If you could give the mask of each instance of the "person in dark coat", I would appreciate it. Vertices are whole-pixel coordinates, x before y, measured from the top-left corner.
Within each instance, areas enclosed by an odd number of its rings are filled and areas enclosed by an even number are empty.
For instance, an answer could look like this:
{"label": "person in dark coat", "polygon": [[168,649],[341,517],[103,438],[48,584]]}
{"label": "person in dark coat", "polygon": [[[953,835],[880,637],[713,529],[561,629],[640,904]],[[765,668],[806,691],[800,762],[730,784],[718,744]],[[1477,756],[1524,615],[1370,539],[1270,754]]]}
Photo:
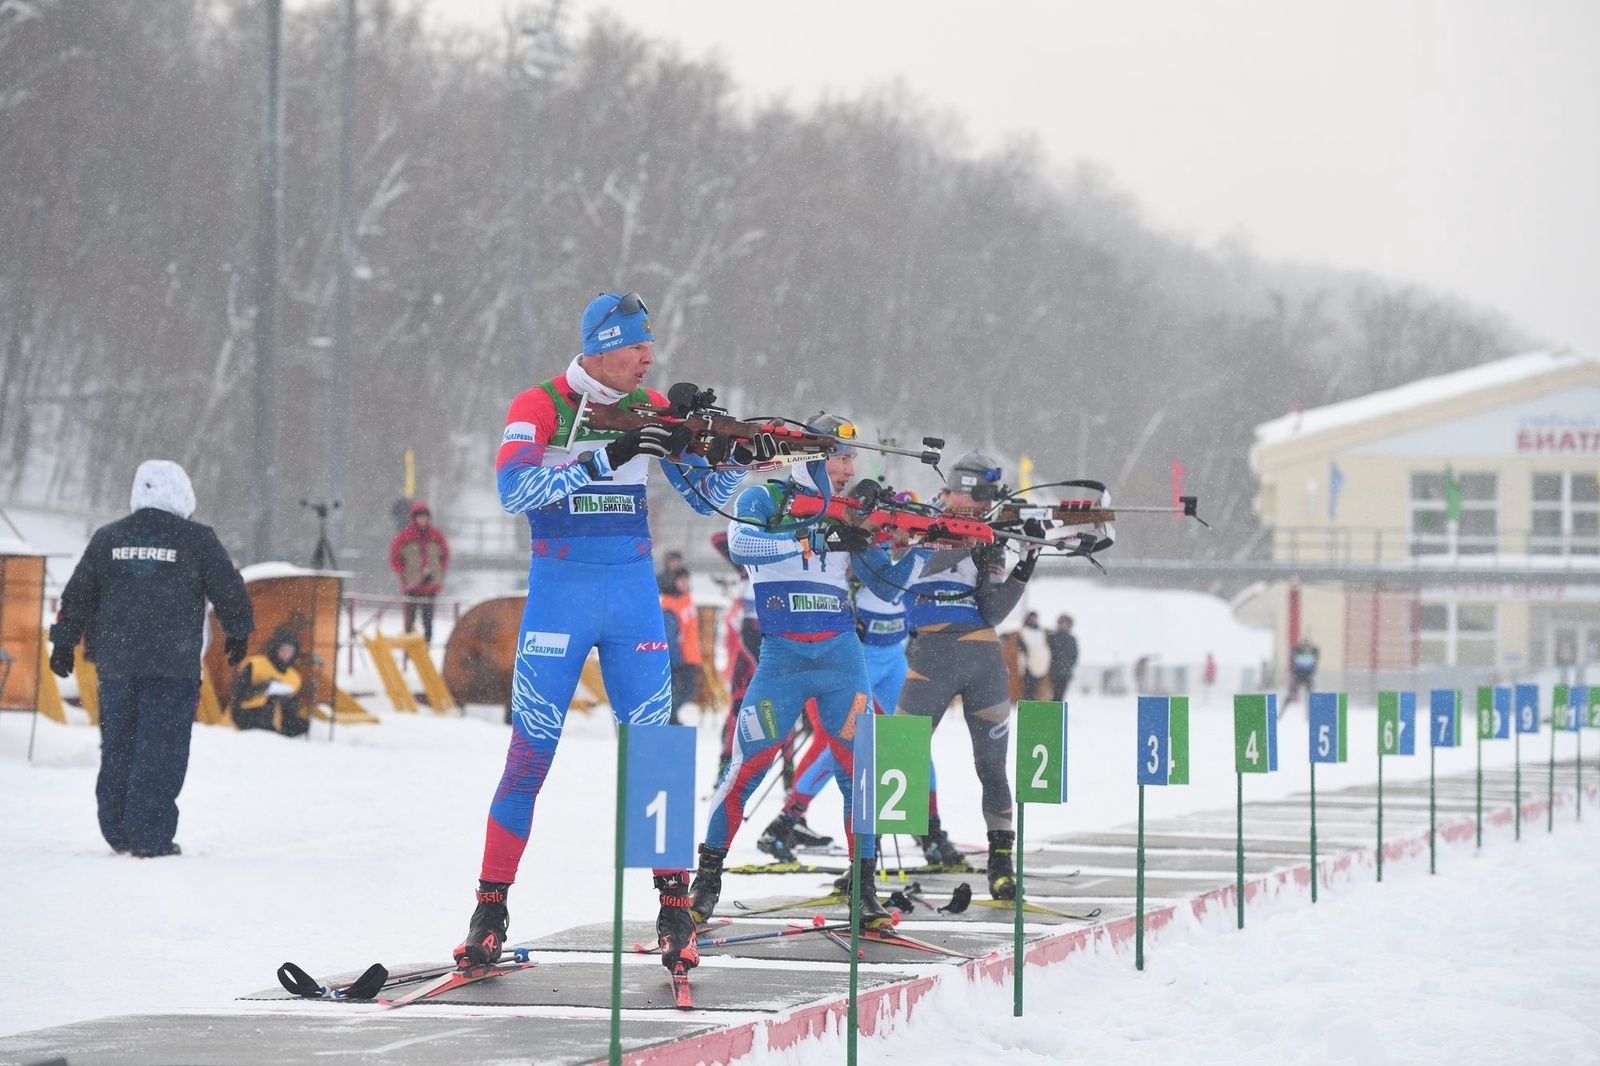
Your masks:
{"label": "person in dark coat", "polygon": [[73,671],[75,646],[84,638],[98,671],[102,752],[96,791],[101,832],[114,851],[145,857],[176,855],[177,799],[186,775],[191,732],[197,708],[207,599],[212,603],[224,631],[229,662],[235,666],[245,655],[254,615],[243,582],[212,528],[189,520],[196,503],[185,469],[170,460],[147,460],[136,471],[130,502],[133,514],[96,530],[63,592],[58,618],[51,630],[51,670],[63,678]]}
{"label": "person in dark coat", "polygon": [[1045,635],[1050,652],[1049,667],[1051,686],[1055,700],[1065,700],[1074,674],[1079,654],[1078,642],[1072,631],[1074,623],[1071,616],[1063,614],[1058,617],[1057,628]]}

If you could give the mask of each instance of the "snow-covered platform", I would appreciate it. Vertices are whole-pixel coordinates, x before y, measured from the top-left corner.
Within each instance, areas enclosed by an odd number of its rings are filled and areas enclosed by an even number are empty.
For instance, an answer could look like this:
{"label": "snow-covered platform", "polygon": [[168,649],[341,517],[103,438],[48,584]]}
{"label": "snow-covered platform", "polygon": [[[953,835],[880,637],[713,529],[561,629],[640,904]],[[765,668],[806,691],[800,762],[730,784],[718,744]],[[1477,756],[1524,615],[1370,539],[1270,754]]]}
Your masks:
{"label": "snow-covered platform", "polygon": [[[604,1061],[609,1039],[611,926],[591,923],[529,941],[537,966],[463,988],[426,1003],[392,1011],[369,1004],[296,1000],[276,988],[243,995],[237,1011],[116,1016],[0,1038],[0,1066],[64,1061],[72,1066],[184,1066],[332,1061],[410,1066],[511,1062],[577,1064]],[[693,979],[697,1010],[677,1011],[657,960],[630,951],[624,960],[622,1041],[627,1063],[725,1062],[752,1050],[786,1048],[844,1023],[848,955],[826,936],[808,934],[708,949]],[[861,1025],[869,1035],[891,1017],[904,1016],[941,981],[1006,979],[1013,969],[1011,911],[975,905],[959,916],[936,911],[965,880],[982,896],[981,873],[895,876],[892,871],[882,894],[920,885],[900,928],[913,936],[974,958],[940,955],[889,944],[866,942],[861,970]],[[1088,921],[1030,912],[1026,925],[1028,963],[1046,966],[1096,944],[1122,945],[1133,938],[1135,836],[1131,827],[1030,841],[1023,860],[1029,901],[1066,913],[1098,913]],[[1235,906],[1235,813],[1230,809],[1165,819],[1147,826],[1147,929],[1154,933],[1187,907],[1195,913]],[[1308,804],[1304,796],[1247,803],[1244,818],[1247,904],[1310,885]],[[1371,866],[1376,851],[1376,790],[1365,785],[1318,794],[1318,875],[1325,884]],[[709,935],[732,936],[809,921],[816,913],[841,920],[843,908],[800,905],[829,891],[831,877],[793,875],[793,892],[763,900],[745,899],[731,874],[723,893],[730,922]],[[1414,779],[1385,787],[1385,860],[1397,861],[1427,851],[1428,784]],[[1437,800],[1440,841],[1473,839],[1479,787],[1473,774],[1439,778]],[[1512,773],[1485,770],[1482,787],[1484,824],[1501,827],[1513,821],[1516,797]],[[1541,820],[1548,806],[1544,775],[1530,771],[1522,782],[1522,818]],[[625,946],[651,938],[650,923],[628,922]],[[752,906],[795,904],[761,916],[740,916],[734,899]],[[1554,793],[1557,805],[1571,805],[1575,789],[1568,783]],[[1574,779],[1569,761],[1560,779]]]}

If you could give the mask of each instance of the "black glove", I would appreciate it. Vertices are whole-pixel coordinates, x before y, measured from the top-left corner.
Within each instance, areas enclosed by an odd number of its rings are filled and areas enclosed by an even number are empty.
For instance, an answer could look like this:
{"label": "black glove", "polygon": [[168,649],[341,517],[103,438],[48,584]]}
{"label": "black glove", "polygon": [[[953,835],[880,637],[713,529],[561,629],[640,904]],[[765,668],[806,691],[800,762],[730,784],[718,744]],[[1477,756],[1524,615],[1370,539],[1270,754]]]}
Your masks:
{"label": "black glove", "polygon": [[[1034,544],[1024,544],[1021,560],[1012,568],[1010,578],[1025,584],[1031,577],[1042,546]],[[1028,519],[1023,524],[1022,531],[1024,535],[1041,540],[1045,538],[1047,530],[1041,521],[1034,519]]]}
{"label": "black glove", "polygon": [[53,644],[49,660],[49,665],[52,672],[63,679],[72,675],[75,665],[75,652],[76,640],[69,642],[63,639],[59,639]]}
{"label": "black glove", "polygon": [[970,556],[980,575],[986,575],[998,579],[1004,564],[1006,553],[1004,545],[1000,543],[994,544],[983,544],[970,549]]}
{"label": "black glove", "polygon": [[810,534],[810,546],[814,552],[836,552],[854,554],[867,550],[872,546],[874,538],[872,533],[858,527],[842,524],[831,524],[825,528],[813,529]]}
{"label": "black glove", "polygon": [[248,653],[248,637],[227,637],[224,645],[227,661],[230,666],[238,666]]}
{"label": "black glove", "polygon": [[745,466],[766,462],[776,457],[780,451],[779,445],[775,437],[769,433],[756,433],[746,441],[739,441],[734,444],[731,451],[731,457],[736,464]]}
{"label": "black glove", "polygon": [[678,455],[689,443],[688,429],[682,425],[670,427],[660,424],[653,424],[629,431],[606,445],[605,450],[611,467],[614,471],[636,456],[640,454],[660,458]]}

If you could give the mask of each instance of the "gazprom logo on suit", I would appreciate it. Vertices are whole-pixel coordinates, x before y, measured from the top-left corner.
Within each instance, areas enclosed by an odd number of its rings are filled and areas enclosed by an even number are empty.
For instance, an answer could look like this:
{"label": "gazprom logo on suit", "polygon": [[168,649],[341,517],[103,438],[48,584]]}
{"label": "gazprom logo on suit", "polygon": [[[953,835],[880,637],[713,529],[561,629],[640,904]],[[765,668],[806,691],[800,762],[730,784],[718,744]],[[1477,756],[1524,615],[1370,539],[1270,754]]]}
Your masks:
{"label": "gazprom logo on suit", "polygon": [[869,622],[868,633],[885,635],[904,632],[905,624],[903,617],[893,619],[875,619]]}
{"label": "gazprom logo on suit", "polygon": [[528,631],[523,634],[521,655],[528,656],[563,657],[567,654],[570,635],[563,633],[553,633],[534,631]]}

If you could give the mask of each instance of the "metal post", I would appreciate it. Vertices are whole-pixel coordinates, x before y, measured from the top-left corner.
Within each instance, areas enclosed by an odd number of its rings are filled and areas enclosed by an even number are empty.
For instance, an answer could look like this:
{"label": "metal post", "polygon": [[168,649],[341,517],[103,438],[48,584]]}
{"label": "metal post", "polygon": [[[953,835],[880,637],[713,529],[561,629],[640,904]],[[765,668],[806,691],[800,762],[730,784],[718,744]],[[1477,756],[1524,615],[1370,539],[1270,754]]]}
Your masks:
{"label": "metal post", "polygon": [[1429,803],[1429,827],[1428,838],[1429,842],[1430,874],[1436,874],[1436,748],[1430,745],[1430,780]]}
{"label": "metal post", "polygon": [[849,988],[847,1014],[847,1066],[856,1066],[858,1050],[858,969],[860,933],[860,907],[863,889],[859,856],[861,841],[858,835],[855,840],[850,861],[851,899]]}
{"label": "metal post", "polygon": [[1023,1012],[1023,972],[1025,967],[1023,915],[1024,900],[1023,869],[1025,803],[1019,801],[1017,805],[1017,829],[1014,852],[1016,875],[1014,902],[1014,1017],[1021,1017]]}
{"label": "metal post", "polygon": [[623,938],[623,897],[624,891],[626,776],[629,725],[626,721],[618,723],[618,742],[615,822],[614,829],[614,897],[609,1062],[614,1066],[621,1066],[620,1007],[622,977],[621,970],[621,958]]}
{"label": "metal post", "polygon": [[1475,847],[1481,850],[1482,842],[1483,804],[1482,734],[1481,727],[1475,721],[1475,733],[1477,734],[1476,751],[1477,764],[1476,768]]}
{"label": "metal post", "polygon": [[1145,929],[1144,910],[1145,872],[1146,857],[1144,843],[1145,815],[1145,786],[1141,783],[1138,787],[1138,806],[1136,868],[1136,969],[1142,971],[1144,967],[1144,933]]}
{"label": "metal post", "polygon": [[1514,804],[1514,812],[1515,840],[1520,841],[1521,813],[1521,784],[1520,761],[1520,717],[1514,729],[1514,763],[1515,767],[1514,788],[1515,795]]}
{"label": "metal post", "polygon": [[1547,833],[1553,833],[1554,789],[1555,756],[1556,742],[1556,720],[1554,708],[1552,706],[1551,725],[1551,740],[1548,777],[1547,820]]}
{"label": "metal post", "polygon": [[1377,837],[1376,860],[1376,878],[1377,882],[1382,882],[1384,853],[1383,846],[1383,754],[1380,750],[1378,757],[1377,784]]}
{"label": "metal post", "polygon": [[1244,872],[1243,813],[1243,771],[1236,773],[1237,779],[1237,922],[1239,929],[1243,929],[1245,920]]}
{"label": "metal post", "polygon": [[282,116],[280,79],[282,0],[265,0],[265,49],[266,83],[258,178],[258,214],[256,239],[255,316],[253,324],[254,448],[252,479],[255,485],[252,544],[252,555],[257,562],[267,560],[273,551],[273,529],[276,486],[277,420],[277,318],[279,298]]}
{"label": "metal post", "polygon": [[352,292],[354,261],[352,154],[354,135],[354,106],[358,23],[357,0],[346,0],[343,33],[339,98],[340,120],[336,222],[336,239],[334,303],[334,347],[328,423],[328,483],[332,503],[345,505],[333,511],[334,541],[343,551],[347,546],[344,515],[349,509],[349,481],[352,413],[351,398],[353,325]]}
{"label": "metal post", "polygon": [[1310,855],[1311,899],[1314,905],[1318,900],[1318,872],[1317,849],[1316,816],[1316,762],[1311,762],[1310,767]]}

